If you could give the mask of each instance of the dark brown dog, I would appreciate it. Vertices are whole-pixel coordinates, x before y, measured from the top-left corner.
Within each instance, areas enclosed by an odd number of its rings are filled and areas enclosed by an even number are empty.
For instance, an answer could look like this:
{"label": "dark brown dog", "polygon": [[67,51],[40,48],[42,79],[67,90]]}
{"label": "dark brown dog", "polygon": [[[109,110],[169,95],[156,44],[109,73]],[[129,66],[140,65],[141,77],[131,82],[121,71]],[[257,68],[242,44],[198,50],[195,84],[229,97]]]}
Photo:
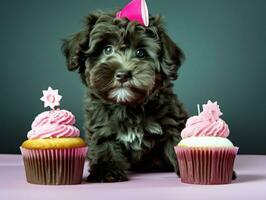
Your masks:
{"label": "dark brown dog", "polygon": [[69,70],[79,70],[81,78],[87,89],[87,93],[85,101],[85,127],[89,151],[90,170],[89,181],[104,182],[127,181],[126,170],[145,171],[179,171],[173,147],[180,141],[180,132],[185,126],[187,115],[172,89],[173,81],[177,79],[177,72],[183,58],[183,53],[169,37],[165,32],[161,17],[150,17],[150,25],[145,27],[126,19],[116,19],[114,13],[96,12],[87,16],[85,28],[70,38],[64,41],[63,50],[67,60]]}

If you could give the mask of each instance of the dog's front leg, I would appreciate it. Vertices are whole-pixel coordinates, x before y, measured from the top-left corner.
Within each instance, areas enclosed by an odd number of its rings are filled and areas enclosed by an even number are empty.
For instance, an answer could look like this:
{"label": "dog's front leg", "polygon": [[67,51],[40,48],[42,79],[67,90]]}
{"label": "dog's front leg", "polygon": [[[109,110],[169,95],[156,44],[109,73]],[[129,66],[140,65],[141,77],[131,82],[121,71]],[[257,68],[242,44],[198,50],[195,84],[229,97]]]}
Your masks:
{"label": "dog's front leg", "polygon": [[126,171],[129,167],[129,165],[125,157],[121,148],[120,144],[115,141],[105,141],[104,143],[93,145],[90,146],[90,155],[92,155],[89,159],[90,170],[89,171],[90,173],[87,179],[88,182],[116,182],[127,181]]}
{"label": "dog's front leg", "polygon": [[176,145],[173,141],[172,143],[173,140],[169,140],[164,146],[164,150],[165,156],[171,164],[173,167],[177,175],[180,176],[178,164],[176,156],[174,149],[175,144]]}

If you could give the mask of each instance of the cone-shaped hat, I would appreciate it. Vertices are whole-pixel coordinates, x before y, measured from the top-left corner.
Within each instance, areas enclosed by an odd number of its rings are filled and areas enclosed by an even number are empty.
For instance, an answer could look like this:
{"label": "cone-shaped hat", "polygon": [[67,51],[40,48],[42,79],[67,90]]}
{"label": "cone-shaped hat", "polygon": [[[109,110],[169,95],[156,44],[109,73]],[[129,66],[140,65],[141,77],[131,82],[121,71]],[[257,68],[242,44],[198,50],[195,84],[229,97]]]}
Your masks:
{"label": "cone-shaped hat", "polygon": [[133,0],[128,4],[120,11],[116,14],[116,17],[121,18],[126,18],[131,21],[138,21],[141,25],[148,26],[149,24],[149,18],[147,5],[145,1],[146,0]]}

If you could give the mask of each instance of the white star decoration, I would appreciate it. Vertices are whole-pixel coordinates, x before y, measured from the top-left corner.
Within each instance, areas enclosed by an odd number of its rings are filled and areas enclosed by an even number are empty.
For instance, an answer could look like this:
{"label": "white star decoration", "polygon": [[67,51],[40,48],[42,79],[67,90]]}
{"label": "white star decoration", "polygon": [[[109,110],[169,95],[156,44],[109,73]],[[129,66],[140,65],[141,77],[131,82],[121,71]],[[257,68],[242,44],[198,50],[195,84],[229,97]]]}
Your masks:
{"label": "white star decoration", "polygon": [[43,96],[39,99],[44,102],[44,107],[48,107],[48,106],[52,109],[54,109],[55,106],[60,106],[60,101],[62,97],[62,96],[58,94],[58,89],[54,90],[50,87],[48,87],[48,90],[43,90]]}
{"label": "white star decoration", "polygon": [[202,115],[205,116],[209,117],[211,121],[212,120],[218,120],[220,115],[224,114],[220,111],[219,104],[218,106],[217,101],[213,102],[212,103],[209,99],[207,103],[208,104],[203,104],[203,108]]}

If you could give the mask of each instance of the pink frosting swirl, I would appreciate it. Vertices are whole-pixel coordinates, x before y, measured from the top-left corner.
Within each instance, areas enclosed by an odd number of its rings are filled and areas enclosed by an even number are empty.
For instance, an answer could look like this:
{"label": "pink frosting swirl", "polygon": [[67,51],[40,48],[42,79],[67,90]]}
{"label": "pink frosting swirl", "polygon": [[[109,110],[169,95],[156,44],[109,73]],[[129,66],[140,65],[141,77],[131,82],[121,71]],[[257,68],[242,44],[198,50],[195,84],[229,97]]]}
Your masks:
{"label": "pink frosting swirl", "polygon": [[70,112],[66,110],[62,110],[58,109],[56,110],[46,111],[38,115],[33,122],[31,128],[33,129],[28,132],[27,136],[29,139],[48,138],[69,137],[78,137],[80,134],[79,130],[75,127],[73,126],[75,123],[75,119],[74,115]]}
{"label": "pink frosting swirl", "polygon": [[212,103],[211,101],[207,101],[209,102],[203,106],[203,111],[197,116],[193,116],[188,119],[186,123],[186,127],[182,130],[181,135],[182,138],[186,138],[194,136],[194,137],[201,136],[225,137],[228,137],[229,133],[229,129],[227,124],[221,119],[218,117],[222,115],[219,108],[219,105],[217,105],[217,102]]}

